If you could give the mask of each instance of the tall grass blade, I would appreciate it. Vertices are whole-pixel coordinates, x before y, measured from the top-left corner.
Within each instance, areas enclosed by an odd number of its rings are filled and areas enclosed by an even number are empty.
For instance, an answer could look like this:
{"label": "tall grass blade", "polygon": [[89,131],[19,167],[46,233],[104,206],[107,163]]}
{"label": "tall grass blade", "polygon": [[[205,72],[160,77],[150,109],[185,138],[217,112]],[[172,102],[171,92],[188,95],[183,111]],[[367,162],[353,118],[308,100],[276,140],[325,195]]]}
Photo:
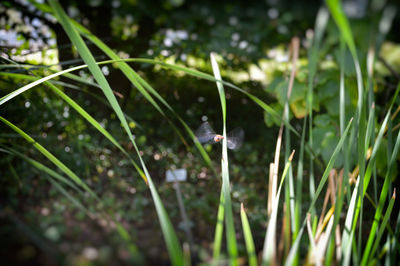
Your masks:
{"label": "tall grass blade", "polygon": [[[222,169],[222,188],[224,197],[226,232],[228,252],[230,257],[230,265],[238,265],[237,257],[238,257],[236,238],[231,200],[230,189],[229,171],[228,162],[227,144],[226,129],[226,101],[224,88],[222,83],[217,82],[217,86],[221,103],[223,123],[223,134],[221,167]],[[222,80],[219,69],[218,64],[213,53],[211,53],[210,57],[213,70],[216,80]]]}
{"label": "tall grass blade", "polygon": [[248,262],[249,266],[255,266],[257,265],[257,261],[256,252],[250,226],[247,217],[246,212],[244,208],[243,203],[241,203],[241,217],[242,225],[245,241],[247,252],[249,258]]}

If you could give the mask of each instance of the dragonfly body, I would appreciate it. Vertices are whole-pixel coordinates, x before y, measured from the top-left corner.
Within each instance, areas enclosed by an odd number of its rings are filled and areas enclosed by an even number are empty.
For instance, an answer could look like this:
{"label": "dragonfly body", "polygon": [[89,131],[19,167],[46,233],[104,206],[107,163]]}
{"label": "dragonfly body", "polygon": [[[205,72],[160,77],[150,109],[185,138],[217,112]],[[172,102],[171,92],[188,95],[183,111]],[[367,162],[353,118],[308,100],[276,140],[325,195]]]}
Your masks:
{"label": "dragonfly body", "polygon": [[216,134],[214,137],[214,141],[216,142],[220,142],[224,137],[221,135]]}
{"label": "dragonfly body", "polygon": [[[199,128],[196,132],[196,137],[199,142],[203,144],[213,144],[221,142],[224,138],[224,136],[215,133],[215,132],[211,127],[208,122],[204,122]],[[237,128],[228,133],[227,136],[227,147],[230,149],[234,150],[238,149],[241,145],[243,141],[244,136],[244,132],[242,128]]]}

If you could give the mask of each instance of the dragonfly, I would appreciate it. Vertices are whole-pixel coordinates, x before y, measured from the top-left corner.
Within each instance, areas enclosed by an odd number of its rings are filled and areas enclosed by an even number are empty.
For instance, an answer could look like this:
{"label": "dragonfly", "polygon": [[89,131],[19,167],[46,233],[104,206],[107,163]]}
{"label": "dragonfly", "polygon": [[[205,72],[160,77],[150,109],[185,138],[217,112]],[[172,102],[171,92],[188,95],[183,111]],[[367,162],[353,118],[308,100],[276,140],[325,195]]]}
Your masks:
{"label": "dragonfly", "polygon": [[[201,125],[198,129],[195,134],[198,141],[203,144],[211,144],[220,143],[224,138],[222,135],[216,134],[208,122],[205,122],[201,124]],[[244,136],[244,130],[241,128],[236,128],[227,134],[227,147],[232,150],[236,150],[239,149],[243,142]]]}

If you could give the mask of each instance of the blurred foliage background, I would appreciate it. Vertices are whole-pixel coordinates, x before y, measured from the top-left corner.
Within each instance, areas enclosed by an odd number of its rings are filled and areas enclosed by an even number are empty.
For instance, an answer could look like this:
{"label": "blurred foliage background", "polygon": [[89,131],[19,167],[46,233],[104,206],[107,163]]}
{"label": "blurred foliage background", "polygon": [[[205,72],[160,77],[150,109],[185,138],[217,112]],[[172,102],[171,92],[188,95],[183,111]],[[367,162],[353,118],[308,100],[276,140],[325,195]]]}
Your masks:
{"label": "blurred foliage background", "polygon": [[[81,23],[124,58],[132,57],[153,58],[186,65],[211,74],[210,51],[220,55],[223,78],[268,102],[277,112],[282,113],[289,73],[289,42],[295,35],[301,38],[299,67],[290,101],[292,125],[299,130],[305,115],[308,69],[307,48],[312,37],[316,14],[323,1],[196,1],[174,0],[147,1],[133,0],[61,1],[69,16]],[[18,157],[1,154],[0,159],[0,194],[1,202],[0,253],[3,260],[18,265],[93,265],[121,265],[130,263],[128,250],[112,229],[116,225],[103,220],[90,220],[47,181],[44,176]],[[40,87],[23,94],[1,109],[0,113],[28,132],[86,181],[101,197],[109,211],[114,213],[131,235],[151,266],[167,264],[168,258],[150,195],[146,186],[122,154],[48,89]],[[170,126],[119,71],[108,64],[102,68],[125,113],[170,216],[177,229],[181,221],[173,186],[165,181],[165,170],[185,167],[188,171],[188,180],[180,185],[196,241],[202,251],[194,261],[205,261],[208,257],[212,242],[221,182],[206,165],[187,135],[188,147],[181,141]],[[268,167],[273,158],[279,123],[236,91],[227,90],[228,130],[240,126],[245,130],[246,139],[242,149],[230,154],[233,207],[238,214],[240,201],[246,204],[257,250],[261,249],[265,232]],[[0,2],[0,36],[1,60],[11,59],[21,64],[46,65],[59,65],[60,70],[83,64],[64,31],[51,15],[38,10],[31,2],[22,0]],[[146,64],[132,64],[135,68],[194,130],[204,121],[208,121],[219,131],[221,127],[221,111],[215,84]],[[338,109],[339,85],[339,32],[330,20],[319,59],[320,63],[314,98],[314,133],[316,152],[322,162],[327,162],[339,138]],[[385,108],[400,79],[400,21],[397,14],[387,37],[382,41],[376,66],[376,113]],[[118,121],[96,86],[77,84],[61,77],[66,93],[83,106],[128,150],[132,149]],[[380,20],[385,1],[343,1],[352,26],[361,58],[365,58],[371,40],[376,36],[371,26]],[[0,144],[21,143],[15,147],[48,165],[45,159],[7,127],[0,124]],[[357,92],[353,63],[349,55],[346,60],[347,115],[353,113],[356,106]],[[24,85],[26,81],[0,76],[1,96]],[[220,157],[220,146],[205,146],[218,170]],[[383,149],[378,161],[378,171],[384,172],[388,161]],[[97,61],[107,59],[96,47],[88,44]],[[94,81],[87,70],[81,70],[78,74],[88,81]],[[238,235],[240,252],[245,253],[242,235]],[[184,231],[178,229],[179,237],[184,238]],[[366,61],[361,59],[362,69],[366,69]],[[338,158],[337,167],[344,163]]]}

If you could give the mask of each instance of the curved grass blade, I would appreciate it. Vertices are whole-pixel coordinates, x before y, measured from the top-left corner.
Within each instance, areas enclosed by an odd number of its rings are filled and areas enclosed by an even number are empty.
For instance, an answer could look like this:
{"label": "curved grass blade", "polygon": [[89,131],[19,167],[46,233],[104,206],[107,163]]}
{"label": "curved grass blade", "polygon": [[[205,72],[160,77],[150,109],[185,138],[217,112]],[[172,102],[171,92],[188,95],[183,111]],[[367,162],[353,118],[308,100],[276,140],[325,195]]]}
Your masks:
{"label": "curved grass blade", "polygon": [[[4,72],[0,72],[0,76],[7,77],[15,79],[20,79],[34,81],[38,79],[36,77],[25,74],[14,73]],[[79,87],[76,86],[68,83],[55,80],[52,80],[48,82],[50,82],[55,85],[57,85],[65,87],[74,89],[78,89]]]}
{"label": "curved grass blade", "polygon": [[97,200],[100,201],[100,200],[96,194],[74,173],[65,165],[46,149],[27,134],[18,127],[13,124],[9,121],[1,116],[0,115],[0,120],[24,138],[46,157],[54,164],[77,184],[83,188],[86,191],[93,197]]}
{"label": "curved grass blade", "polygon": [[11,148],[7,147],[4,146],[0,144],[0,145],[5,148],[0,148],[0,151],[15,155],[20,157],[28,162],[39,170],[40,170],[46,173],[50,176],[59,181],[62,182],[70,187],[76,191],[82,194],[82,192],[75,184],[53,170],[35,160],[34,160],[15,150]]}
{"label": "curved grass blade", "polygon": [[[75,67],[58,72],[42,78],[28,84],[0,98],[0,106],[17,96],[30,89],[38,85],[43,83],[61,75],[81,69],[85,68],[88,66],[86,65],[82,65]],[[107,62],[110,63],[112,62]]]}
{"label": "curved grass blade", "polygon": [[72,99],[51,83],[46,83],[53,91],[63,99],[73,108],[84,118],[94,127],[101,133],[113,144],[126,156],[127,156],[130,161],[144,181],[147,183],[147,179],[144,173],[128,153],[114,138],[109,132],[105,129],[88,113],[79,105]]}

